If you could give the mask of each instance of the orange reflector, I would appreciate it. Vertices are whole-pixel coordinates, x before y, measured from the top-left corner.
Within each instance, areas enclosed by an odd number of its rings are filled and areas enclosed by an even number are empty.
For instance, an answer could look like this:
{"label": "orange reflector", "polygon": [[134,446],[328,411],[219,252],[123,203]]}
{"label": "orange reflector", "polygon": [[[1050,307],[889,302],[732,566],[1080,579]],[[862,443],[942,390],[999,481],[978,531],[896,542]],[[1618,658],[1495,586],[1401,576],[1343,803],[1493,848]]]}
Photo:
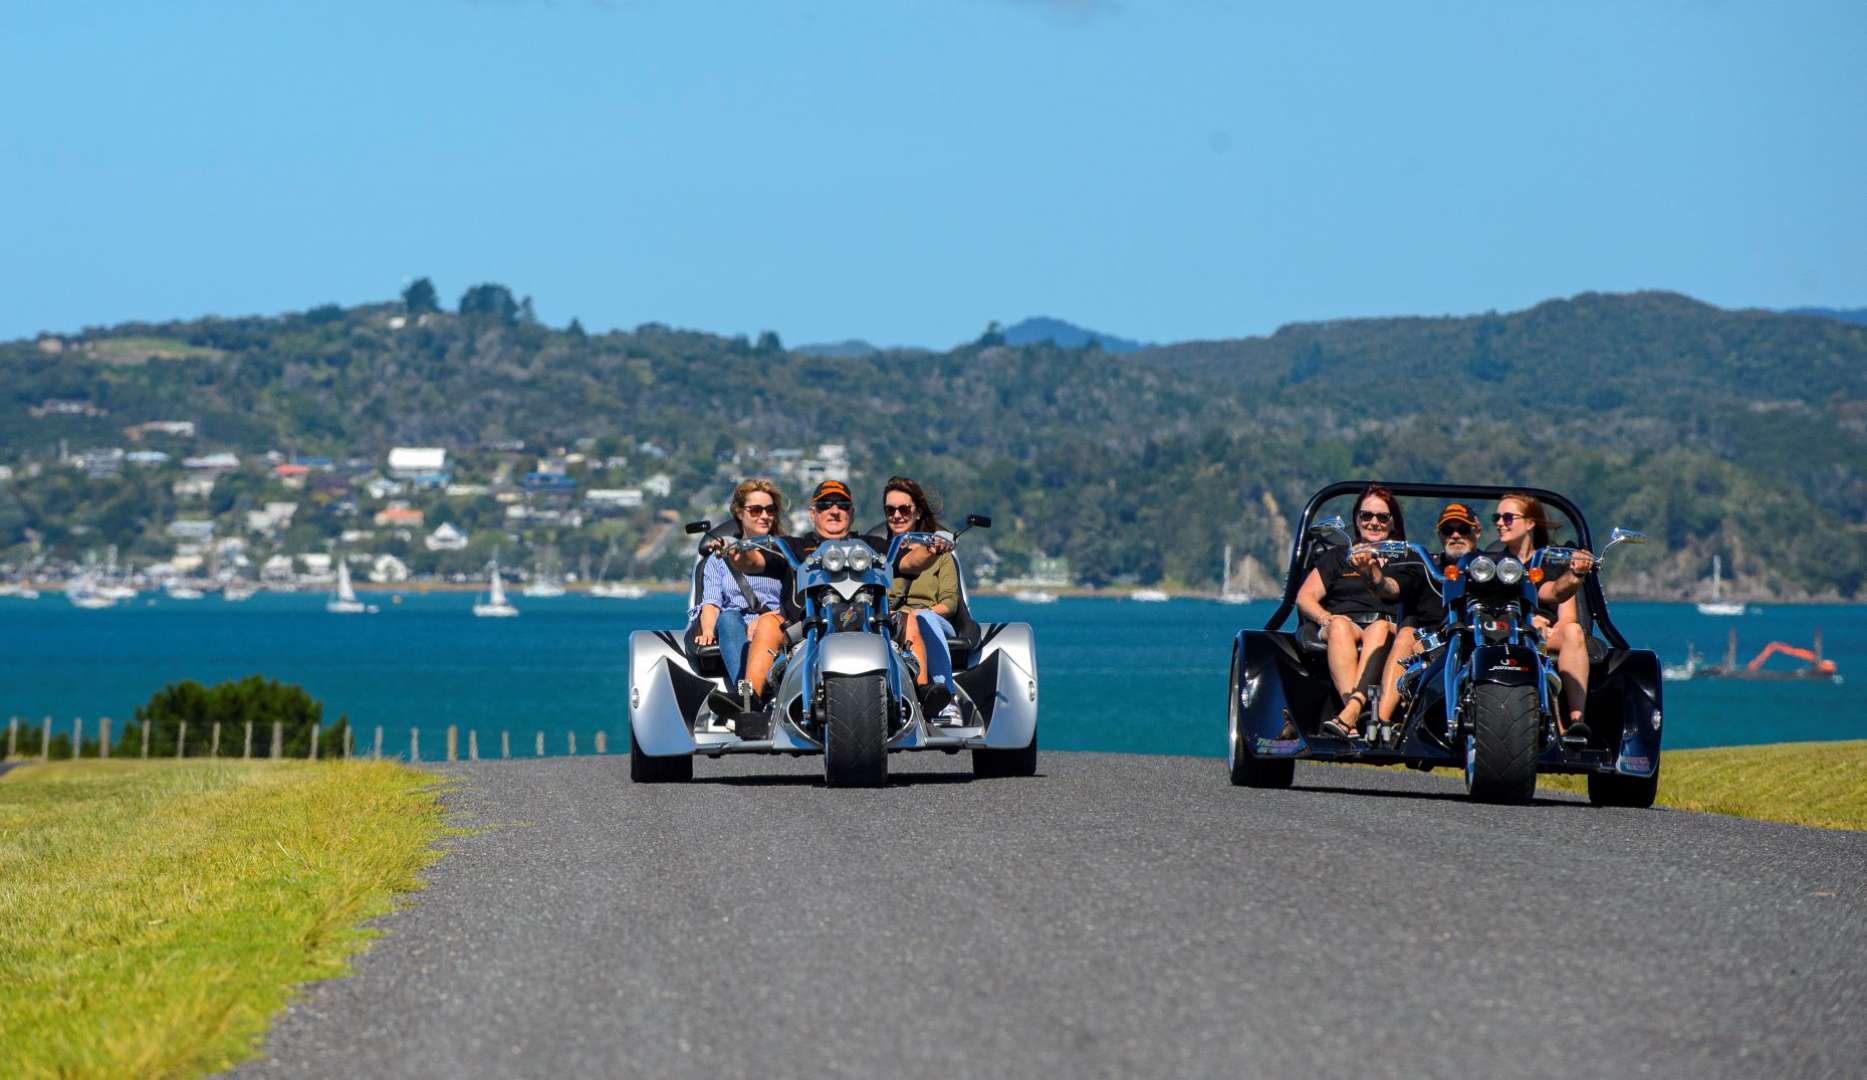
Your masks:
{"label": "orange reflector", "polygon": [[1527,570],[1527,576],[1532,584],[1539,584],[1543,581],[1544,575],[1542,568],[1538,567],[1532,567]]}
{"label": "orange reflector", "polygon": [[1448,580],[1456,580],[1460,575],[1460,570],[1457,564],[1447,567],[1444,577]]}

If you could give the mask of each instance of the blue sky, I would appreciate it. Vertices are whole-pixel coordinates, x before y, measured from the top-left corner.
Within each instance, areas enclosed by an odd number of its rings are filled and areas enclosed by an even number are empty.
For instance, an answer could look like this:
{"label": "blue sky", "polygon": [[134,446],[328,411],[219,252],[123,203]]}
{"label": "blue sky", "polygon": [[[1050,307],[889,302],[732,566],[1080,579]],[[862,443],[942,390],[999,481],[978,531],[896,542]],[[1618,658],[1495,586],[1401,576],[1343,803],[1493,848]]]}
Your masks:
{"label": "blue sky", "polygon": [[714,3],[665,1],[13,3],[0,42],[0,338],[141,319],[267,313],[393,298],[410,277],[429,275],[450,305],[468,285],[494,280],[533,297],[542,320],[605,329],[653,321],[730,333],[776,329],[789,344],[847,338],[942,346],[975,336],[987,320],[1046,314],[1149,341],[1240,336],[1311,318],[1507,310],[1586,290],[1675,289],[1724,306],[1867,306],[1867,4],[1694,2],[1228,4],[1018,0]]}

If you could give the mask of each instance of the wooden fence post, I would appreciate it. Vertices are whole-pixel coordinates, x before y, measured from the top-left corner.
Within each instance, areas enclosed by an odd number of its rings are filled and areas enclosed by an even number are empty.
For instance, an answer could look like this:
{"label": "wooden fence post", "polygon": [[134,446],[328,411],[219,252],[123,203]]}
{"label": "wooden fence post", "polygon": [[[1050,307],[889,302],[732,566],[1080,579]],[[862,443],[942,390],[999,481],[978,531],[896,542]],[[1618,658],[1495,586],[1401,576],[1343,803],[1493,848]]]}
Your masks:
{"label": "wooden fence post", "polygon": [[17,739],[19,720],[18,716],[12,716],[9,721],[8,736],[6,758],[10,759],[17,755]]}
{"label": "wooden fence post", "polygon": [[510,759],[510,747],[509,732],[501,730],[501,755],[502,759]]}
{"label": "wooden fence post", "polygon": [[411,763],[420,762],[419,743],[419,732],[418,728],[411,727],[410,732],[410,759]]}
{"label": "wooden fence post", "polygon": [[249,720],[244,722],[244,744],[242,758],[250,760],[252,755],[253,731],[253,723]]}
{"label": "wooden fence post", "polygon": [[44,716],[42,724],[42,732],[41,747],[39,756],[41,761],[49,760],[49,744],[52,721],[51,716]]}
{"label": "wooden fence post", "polygon": [[595,752],[599,755],[607,754],[607,745],[606,732],[599,730],[595,735]]}
{"label": "wooden fence post", "polygon": [[568,744],[568,752],[570,756],[576,756],[577,752],[577,744],[575,731],[567,732]]}
{"label": "wooden fence post", "polygon": [[73,734],[72,759],[77,761],[81,756],[82,734],[82,717],[73,717]]}
{"label": "wooden fence post", "polygon": [[100,722],[100,733],[99,756],[103,759],[108,759],[110,752],[112,722],[109,717],[101,717]]}
{"label": "wooden fence post", "polygon": [[276,720],[272,725],[272,738],[270,752],[270,759],[275,760],[281,760],[283,756],[283,737],[282,722]]}
{"label": "wooden fence post", "polygon": [[479,760],[479,756],[477,742],[477,730],[470,729],[468,733],[468,761],[475,761]]}
{"label": "wooden fence post", "polygon": [[382,756],[383,736],[384,733],[381,725],[376,725],[374,732],[374,739],[372,755],[372,760],[381,760]]}
{"label": "wooden fence post", "polygon": [[186,739],[187,735],[187,722],[184,720],[180,722],[175,756],[179,759],[184,757]]}
{"label": "wooden fence post", "polygon": [[545,754],[545,734],[541,731],[535,735],[535,756],[542,758]]}
{"label": "wooden fence post", "polygon": [[354,731],[353,726],[346,721],[343,730],[343,743],[342,752],[344,759],[349,760],[353,754],[353,737]]}
{"label": "wooden fence post", "polygon": [[307,760],[317,760],[321,733],[321,722],[314,722],[311,731],[310,745],[307,754]]}
{"label": "wooden fence post", "polygon": [[151,729],[152,721],[149,717],[142,720],[141,743],[141,756],[144,760],[149,757],[151,742]]}
{"label": "wooden fence post", "polygon": [[221,722],[217,720],[212,723],[211,729],[210,756],[217,758],[219,755],[218,748],[220,740],[221,730]]}
{"label": "wooden fence post", "polygon": [[458,732],[457,726],[449,724],[446,730],[446,745],[445,760],[450,763],[457,760]]}

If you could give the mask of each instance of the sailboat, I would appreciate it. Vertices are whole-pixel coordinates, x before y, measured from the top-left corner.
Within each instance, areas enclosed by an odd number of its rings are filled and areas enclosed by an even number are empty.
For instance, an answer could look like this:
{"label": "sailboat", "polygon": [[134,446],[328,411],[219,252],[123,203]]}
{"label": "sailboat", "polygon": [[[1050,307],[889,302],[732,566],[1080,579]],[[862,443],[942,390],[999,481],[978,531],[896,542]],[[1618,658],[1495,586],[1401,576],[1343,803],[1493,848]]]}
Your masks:
{"label": "sailboat", "polygon": [[94,610],[112,607],[117,601],[107,596],[101,595],[94,580],[88,575],[71,580],[66,587],[66,597],[72,605],[81,609]]}
{"label": "sailboat", "polygon": [[614,552],[613,540],[607,549],[594,581],[589,588],[589,595],[600,598],[623,599],[639,599],[646,596],[646,589],[641,586],[608,581],[606,577],[607,571]]}
{"label": "sailboat", "polygon": [[516,617],[520,611],[508,602],[499,573],[498,565],[496,559],[491,564],[489,595],[485,601],[474,603],[472,610],[475,617]]}
{"label": "sailboat", "polygon": [[1242,591],[1234,591],[1231,582],[1232,554],[1233,550],[1231,545],[1227,544],[1224,549],[1224,560],[1221,591],[1218,598],[1220,603],[1236,605],[1249,603],[1250,599],[1248,590]]}
{"label": "sailboat", "polygon": [[1747,606],[1742,602],[1729,602],[1721,600],[1721,557],[1714,554],[1713,567],[1712,600],[1697,604],[1698,611],[1702,614],[1714,616],[1735,616],[1744,614]]}
{"label": "sailboat", "polygon": [[531,580],[522,591],[522,595],[532,598],[551,598],[563,596],[566,591],[557,572],[557,561],[554,553],[549,553],[536,564]]}
{"label": "sailboat", "polygon": [[363,603],[358,599],[353,589],[347,561],[340,557],[337,561],[338,568],[337,587],[336,591],[326,605],[327,612],[343,614],[375,613],[377,608]]}

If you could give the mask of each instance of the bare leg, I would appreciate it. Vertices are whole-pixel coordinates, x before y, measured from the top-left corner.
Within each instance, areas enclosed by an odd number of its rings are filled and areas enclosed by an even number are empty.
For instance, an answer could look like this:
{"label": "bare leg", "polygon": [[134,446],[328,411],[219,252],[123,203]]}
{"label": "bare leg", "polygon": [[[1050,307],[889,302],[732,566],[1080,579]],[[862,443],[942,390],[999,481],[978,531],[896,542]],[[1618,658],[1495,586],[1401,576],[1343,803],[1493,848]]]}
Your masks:
{"label": "bare leg", "polygon": [[926,646],[922,638],[919,619],[910,614],[905,621],[905,634],[910,652],[917,660],[917,671],[915,679],[916,686],[926,686],[929,680],[928,661]]}
{"label": "bare leg", "polygon": [[1361,629],[1348,619],[1332,618],[1326,629],[1327,660],[1332,680],[1338,695],[1346,698],[1357,686],[1358,652],[1361,641]]}
{"label": "bare leg", "polygon": [[1564,728],[1584,719],[1590,666],[1585,633],[1579,623],[1565,622],[1554,628],[1550,642],[1552,649],[1556,654],[1557,666],[1563,682],[1562,696],[1566,714]]}
{"label": "bare leg", "polygon": [[1397,703],[1397,685],[1402,669],[1402,662],[1420,652],[1417,632],[1413,626],[1400,628],[1387,660],[1381,682],[1383,690],[1377,709],[1377,717],[1381,723],[1390,722]]}
{"label": "bare leg", "polygon": [[782,616],[774,612],[766,612],[757,619],[752,627],[747,655],[745,678],[752,686],[755,692],[762,694],[771,669],[782,647],[784,636]]}

